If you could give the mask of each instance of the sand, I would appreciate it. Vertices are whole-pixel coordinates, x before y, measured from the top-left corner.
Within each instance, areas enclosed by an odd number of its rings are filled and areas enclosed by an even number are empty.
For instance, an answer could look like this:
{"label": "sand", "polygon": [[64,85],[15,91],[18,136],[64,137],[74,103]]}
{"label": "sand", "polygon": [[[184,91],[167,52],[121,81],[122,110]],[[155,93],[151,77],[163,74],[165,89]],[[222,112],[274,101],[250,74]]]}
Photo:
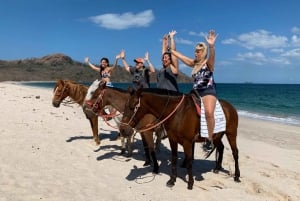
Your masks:
{"label": "sand", "polygon": [[[98,201],[102,200],[123,201],[183,201],[194,200],[217,201],[296,201],[300,199],[300,127],[277,123],[244,118],[240,117],[238,136],[239,160],[241,175],[241,182],[237,183],[233,181],[234,163],[226,138],[222,138],[225,145],[223,165],[224,170],[218,174],[212,172],[214,165],[214,155],[204,160],[201,144],[196,144],[196,153],[193,168],[195,181],[193,190],[188,190],[186,180],[186,170],[178,167],[178,176],[175,186],[171,188],[166,186],[170,171],[170,152],[168,140],[163,140],[157,155],[160,166],[160,173],[156,175],[152,174],[152,167],[143,167],[144,159],[143,149],[140,136],[136,135],[133,157],[129,158],[120,155],[120,141],[116,140],[117,130],[107,125],[103,120],[99,119],[100,128],[101,146],[96,146],[92,139],[92,132],[88,121],[83,113],[81,107],[76,104],[54,108],[51,102],[53,93],[51,89],[47,89],[25,86],[11,82],[0,82],[1,106],[0,131],[0,201]],[[179,163],[182,162],[183,155],[181,146],[179,146]]]}

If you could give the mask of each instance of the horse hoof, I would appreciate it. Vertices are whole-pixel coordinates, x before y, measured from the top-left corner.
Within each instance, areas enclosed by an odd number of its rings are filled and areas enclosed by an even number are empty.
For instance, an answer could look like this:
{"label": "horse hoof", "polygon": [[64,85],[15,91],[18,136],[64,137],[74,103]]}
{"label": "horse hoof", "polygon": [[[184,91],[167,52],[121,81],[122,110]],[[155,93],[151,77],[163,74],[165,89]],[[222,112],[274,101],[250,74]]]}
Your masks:
{"label": "horse hoof", "polygon": [[234,181],[238,183],[240,183],[241,182],[239,178],[240,177],[234,177]]}
{"label": "horse hoof", "polygon": [[146,161],[143,165],[144,166],[150,166],[151,164],[151,162],[150,161]]}
{"label": "horse hoof", "polygon": [[213,171],[216,175],[217,173],[218,175],[219,171],[218,169],[214,169]]}
{"label": "horse hoof", "polygon": [[152,172],[155,174],[158,174],[159,173],[159,169],[158,168],[154,168]]}
{"label": "horse hoof", "polygon": [[172,179],[170,179],[167,183],[166,185],[169,187],[173,187],[175,185],[175,181]]}
{"label": "horse hoof", "polygon": [[188,185],[188,188],[186,189],[191,190],[193,189],[193,185]]}
{"label": "horse hoof", "polygon": [[125,149],[122,149],[120,153],[120,155],[125,155],[126,152]]}

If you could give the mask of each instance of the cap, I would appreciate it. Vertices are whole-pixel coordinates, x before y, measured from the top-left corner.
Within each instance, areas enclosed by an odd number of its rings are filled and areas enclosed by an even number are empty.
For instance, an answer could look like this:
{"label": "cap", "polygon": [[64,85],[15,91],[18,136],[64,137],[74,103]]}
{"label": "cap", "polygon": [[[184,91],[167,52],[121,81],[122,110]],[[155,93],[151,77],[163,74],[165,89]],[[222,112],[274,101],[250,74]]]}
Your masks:
{"label": "cap", "polygon": [[140,63],[144,63],[144,59],[142,58],[137,58],[133,60],[135,61],[134,62]]}
{"label": "cap", "polygon": [[201,43],[197,43],[195,47],[195,49],[206,49],[207,48],[205,43],[203,42],[199,42]]}

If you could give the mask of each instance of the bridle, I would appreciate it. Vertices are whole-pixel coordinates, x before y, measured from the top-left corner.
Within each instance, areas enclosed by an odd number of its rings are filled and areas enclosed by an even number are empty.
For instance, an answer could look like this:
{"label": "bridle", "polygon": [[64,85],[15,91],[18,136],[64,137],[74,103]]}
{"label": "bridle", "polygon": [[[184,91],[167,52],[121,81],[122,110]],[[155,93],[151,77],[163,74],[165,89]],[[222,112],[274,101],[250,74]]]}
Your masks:
{"label": "bridle", "polygon": [[103,106],[102,105],[103,101],[102,102],[103,98],[103,97],[105,90],[106,89],[102,90],[101,90],[95,102],[93,102],[90,100],[85,100],[85,104],[91,107],[89,108],[85,108],[88,110],[89,110],[96,115],[101,116],[100,111],[99,113],[94,111],[98,111],[96,110],[99,109],[99,105]]}
{"label": "bridle", "polygon": [[93,102],[90,100],[85,100],[85,104],[89,106],[90,106],[90,108],[88,107],[84,108],[95,115],[102,117],[108,126],[109,125],[111,127],[118,129],[118,128],[113,126],[107,122],[107,118],[113,118],[119,115],[115,109],[114,112],[109,114],[101,114],[101,112],[94,112],[97,111],[99,109],[99,105],[100,105],[102,109],[103,105],[103,98],[105,91],[105,89],[104,89],[102,90],[101,90],[95,102]]}
{"label": "bridle", "polygon": [[[127,123],[121,122],[122,125],[130,126],[136,132],[144,132],[152,129],[157,127],[162,124],[167,120],[174,114],[184,101],[185,95],[183,94],[181,99],[174,109],[163,119],[161,120],[158,119],[158,122],[154,124],[153,123],[146,125],[143,127],[139,129],[134,128],[130,125],[132,122],[137,123],[135,122],[134,121],[135,117],[138,111],[141,106],[141,99],[139,96],[138,102],[135,106],[133,113],[131,117]],[[165,108],[167,107],[168,103],[166,103]],[[162,116],[162,115],[163,114],[159,115]]]}
{"label": "bridle", "polygon": [[[54,92],[55,95],[59,96],[59,100],[62,101],[62,98],[65,91],[67,89],[65,83],[64,84],[62,91],[57,93],[58,88],[57,86]],[[61,94],[58,94],[59,93]]]}

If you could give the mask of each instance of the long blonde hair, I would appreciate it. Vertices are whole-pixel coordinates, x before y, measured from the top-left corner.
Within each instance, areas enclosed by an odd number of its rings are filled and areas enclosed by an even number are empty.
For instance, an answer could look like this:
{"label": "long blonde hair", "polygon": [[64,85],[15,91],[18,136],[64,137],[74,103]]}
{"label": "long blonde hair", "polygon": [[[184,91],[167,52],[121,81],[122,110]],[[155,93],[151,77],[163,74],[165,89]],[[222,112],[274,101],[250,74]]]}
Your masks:
{"label": "long blonde hair", "polygon": [[199,42],[201,43],[197,43],[195,47],[195,50],[201,50],[203,51],[203,55],[205,55],[199,60],[201,61],[198,61],[194,60],[194,67],[191,74],[193,75],[199,71],[207,61],[207,45],[203,42]]}

